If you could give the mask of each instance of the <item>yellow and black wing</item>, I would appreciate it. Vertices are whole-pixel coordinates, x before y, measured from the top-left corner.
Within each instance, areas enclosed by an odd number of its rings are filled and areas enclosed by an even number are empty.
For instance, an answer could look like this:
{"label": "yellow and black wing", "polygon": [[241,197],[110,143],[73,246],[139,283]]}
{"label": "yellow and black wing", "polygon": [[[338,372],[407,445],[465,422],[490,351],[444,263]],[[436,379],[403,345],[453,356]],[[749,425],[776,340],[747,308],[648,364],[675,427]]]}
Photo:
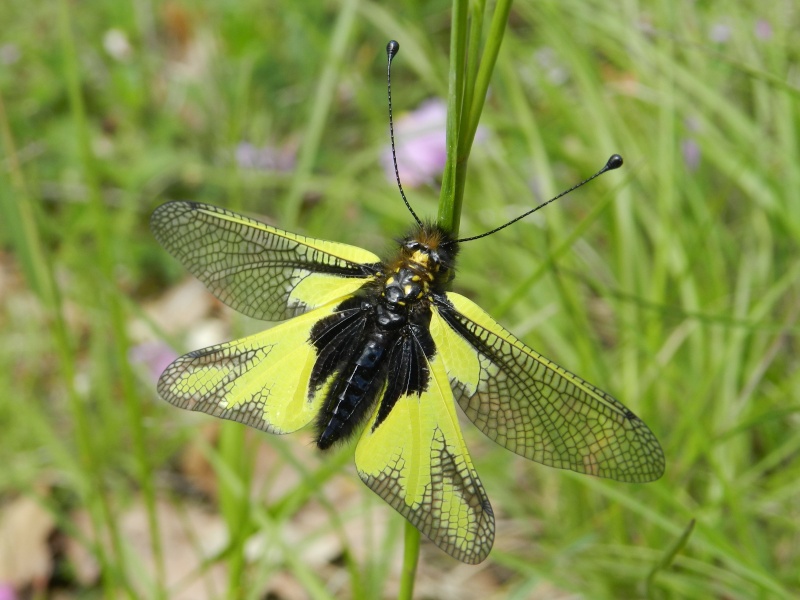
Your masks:
{"label": "yellow and black wing", "polygon": [[257,319],[273,321],[284,320],[325,304],[331,300],[348,296],[376,273],[379,267],[379,258],[369,251],[350,245],[293,234],[221,208],[193,202],[168,202],[157,208],[151,218],[151,228],[158,241],[223,302],[241,313]]}
{"label": "yellow and black wing", "polygon": [[447,302],[437,301],[431,325],[431,332],[450,378],[456,400],[473,423],[491,439],[513,452],[546,465],[628,482],[645,482],[657,479],[663,474],[665,463],[663,452],[657,440],[645,423],[613,397],[541,356],[515,337],[473,302],[458,294],[446,293]]}
{"label": "yellow and black wing", "polygon": [[320,348],[315,347],[312,332],[317,323],[338,311],[342,302],[351,297],[374,276],[379,266],[377,256],[358,247],[293,234],[217,207],[191,202],[170,202],[157,208],[151,219],[151,227],[158,241],[208,287],[221,300],[233,308],[251,317],[272,321],[295,317],[273,328],[246,338],[191,352],[177,359],[161,375],[157,387],[160,396],[174,405],[236,421],[273,433],[286,433],[297,430],[313,420],[319,411],[328,381],[312,390],[310,377]]}
{"label": "yellow and black wing", "polygon": [[276,434],[290,433],[304,427],[317,416],[325,396],[326,386],[316,389],[311,388],[311,373],[317,358],[317,350],[311,342],[312,330],[315,324],[336,311],[339,304],[338,299],[267,330],[242,339],[209,347],[186,354],[170,364],[160,377],[157,388],[160,397],[181,408],[204,412],[218,417],[235,421]]}
{"label": "yellow and black wing", "polygon": [[[451,387],[443,363],[437,355],[428,362],[418,347],[405,349],[404,356],[410,357],[407,363],[415,362],[414,355],[422,362],[420,368],[428,374],[427,388],[421,392],[402,394],[387,415],[377,410],[367,423],[355,451],[356,466],[362,481],[445,552],[466,563],[475,564],[485,559],[492,547],[494,536],[494,518],[489,500],[474,468],[460,431]],[[409,364],[401,365],[397,372],[406,374],[405,381],[414,380]],[[399,344],[416,344],[412,337]],[[403,385],[402,381],[390,381],[389,385]]]}

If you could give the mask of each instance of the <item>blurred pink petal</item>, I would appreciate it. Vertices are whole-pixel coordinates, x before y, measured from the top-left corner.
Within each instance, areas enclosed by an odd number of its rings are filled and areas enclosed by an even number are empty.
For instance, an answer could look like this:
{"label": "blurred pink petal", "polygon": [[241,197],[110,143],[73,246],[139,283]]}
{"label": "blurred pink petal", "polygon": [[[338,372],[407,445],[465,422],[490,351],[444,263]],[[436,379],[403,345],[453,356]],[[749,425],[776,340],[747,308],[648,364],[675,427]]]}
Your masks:
{"label": "blurred pink petal", "polygon": [[773,30],[770,22],[764,19],[759,19],[756,23],[754,29],[755,34],[757,38],[763,41],[771,40],[773,34]]}
{"label": "blurred pink petal", "polygon": [[133,364],[143,365],[146,369],[152,381],[157,382],[161,374],[166,368],[170,364],[179,356],[169,345],[161,341],[151,342],[153,341],[139,344],[130,348],[129,353],[129,361]]}
{"label": "blurred pink petal", "polygon": [[[441,99],[432,99],[424,102],[415,110],[401,116],[394,125],[398,168],[403,186],[411,188],[427,183],[431,183],[442,173],[446,163],[446,126],[447,112],[446,103]],[[380,158],[385,175],[390,182],[395,182],[395,177],[391,152],[391,148],[388,143]],[[486,137],[485,129],[479,127],[476,136],[476,142]]]}
{"label": "blurred pink petal", "polygon": [[712,42],[723,43],[728,42],[732,34],[731,26],[723,22],[717,22],[711,26],[709,33],[709,38]]}
{"label": "blurred pink petal", "polygon": [[0,600],[18,600],[18,597],[14,589],[10,584],[0,583]]}
{"label": "blurred pink petal", "polygon": [[[432,99],[424,102],[415,110],[400,117],[395,123],[395,137],[398,167],[403,185],[412,188],[431,181],[444,170],[446,159],[446,105],[441,99]],[[395,178],[392,160],[391,147],[387,146],[381,156],[381,162],[388,180],[394,182]]]}
{"label": "blurred pink petal", "polygon": [[684,138],[681,142],[681,150],[683,157],[684,163],[689,171],[696,171],[699,166],[701,157],[701,151],[697,142],[692,138]]}
{"label": "blurred pink petal", "polygon": [[270,145],[256,146],[248,142],[240,142],[235,149],[235,159],[239,166],[243,168],[267,171],[273,171],[282,172],[291,171],[295,165],[295,149],[289,146],[279,147]]}

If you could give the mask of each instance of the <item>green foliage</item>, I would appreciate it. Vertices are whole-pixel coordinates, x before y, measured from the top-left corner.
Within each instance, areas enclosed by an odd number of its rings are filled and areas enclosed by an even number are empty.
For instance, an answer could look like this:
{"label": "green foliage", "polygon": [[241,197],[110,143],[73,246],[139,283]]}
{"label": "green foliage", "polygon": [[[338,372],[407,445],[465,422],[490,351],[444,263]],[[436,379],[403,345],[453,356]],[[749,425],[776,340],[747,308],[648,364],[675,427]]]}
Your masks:
{"label": "green foliage", "polygon": [[[800,459],[800,379],[797,368],[800,214],[800,105],[796,74],[798,13],[790,3],[611,3],[594,0],[517,0],[513,6],[481,119],[484,135],[469,156],[459,231],[464,236],[485,232],[597,170],[614,151],[625,156],[626,166],[487,240],[463,245],[456,284],[541,353],[613,394],[643,418],[659,436],[667,456],[667,474],[655,484],[628,485],[547,469],[508,454],[465,425],[465,436],[499,519],[496,547],[483,568],[500,596],[524,598],[556,589],[590,598],[795,597],[800,593]],[[0,499],[23,493],[39,497],[68,536],[75,532],[74,509],[84,506],[106,543],[81,538],[101,567],[100,596],[172,597],[165,569],[140,569],[120,528],[121,514],[142,498],[151,532],[165,527],[156,505],[165,498],[178,508],[196,502],[175,483],[177,458],[188,443],[197,443],[201,423],[156,399],[152,377],[127,358],[152,314],[143,309],[185,275],[152,238],[146,224],[152,209],[169,199],[190,199],[266,215],[285,227],[382,251],[410,219],[378,160],[387,143],[384,45],[392,37],[402,45],[392,70],[396,116],[448,91],[450,2],[375,3],[361,0],[322,3],[314,10],[293,2],[93,2],[91,11],[74,3],[0,2],[0,221],[0,428]],[[227,546],[198,570],[225,563],[228,576],[219,597],[257,597],[267,583],[287,572],[313,598],[390,596],[399,571],[401,518],[392,513],[387,537],[376,524],[370,553],[361,561],[345,552],[337,567],[347,580],[308,567],[303,554],[330,530],[343,538],[360,511],[339,512],[323,488],[350,475],[348,450],[317,458],[301,441],[260,436],[254,442],[235,425],[223,428],[219,444],[200,443],[218,485],[218,505],[230,532]],[[299,481],[277,499],[255,484],[255,446],[268,443]],[[234,157],[240,142],[298,151],[295,171],[239,167]],[[465,597],[474,592],[465,569],[423,542],[418,591],[458,569]],[[331,517],[308,537],[289,543],[280,533],[309,504],[320,505]],[[417,213],[434,219],[439,189],[435,186],[406,190]],[[274,540],[269,552],[247,553],[248,543],[260,531]],[[168,333],[178,350],[191,349],[186,329]],[[151,543],[157,566],[170,548]],[[237,332],[259,326],[235,319]]]}

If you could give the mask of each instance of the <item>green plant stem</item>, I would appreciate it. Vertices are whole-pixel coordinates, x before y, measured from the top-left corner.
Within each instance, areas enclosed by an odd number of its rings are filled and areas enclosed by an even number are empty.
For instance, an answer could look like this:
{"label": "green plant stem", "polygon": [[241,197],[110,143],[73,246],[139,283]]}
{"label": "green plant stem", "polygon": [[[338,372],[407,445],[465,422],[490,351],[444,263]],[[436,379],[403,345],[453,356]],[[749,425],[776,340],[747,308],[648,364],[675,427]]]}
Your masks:
{"label": "green plant stem", "polygon": [[230,469],[231,477],[220,479],[220,494],[219,498],[220,508],[226,523],[230,538],[230,551],[227,562],[228,574],[228,583],[227,598],[242,598],[244,590],[243,581],[246,563],[245,559],[244,548],[249,530],[250,518],[248,490],[252,479],[252,464],[251,453],[246,451],[246,441],[244,429],[241,424],[227,421],[220,425],[219,449],[225,463]]}
{"label": "green plant stem", "polygon": [[447,163],[444,169],[438,216],[438,223],[456,235],[458,234],[469,158],[491,78],[497,59],[511,8],[512,0],[499,0],[494,9],[489,32],[485,45],[480,49],[480,43],[484,18],[485,0],[476,0],[472,14],[468,15],[466,3],[455,0],[453,11],[453,27],[451,37],[451,57],[449,79],[447,133]]}
{"label": "green plant stem", "polygon": [[398,596],[398,600],[408,600],[412,599],[419,554],[420,540],[420,531],[413,525],[406,520],[404,535],[404,553],[403,566],[400,583],[400,590]]}
{"label": "green plant stem", "polygon": [[480,63],[474,85],[469,96],[471,100],[468,105],[462,107],[463,112],[462,121],[467,125],[459,133],[455,183],[453,205],[453,215],[456,225],[454,232],[458,231],[466,180],[468,162],[488,90],[489,83],[495,66],[510,11],[512,0],[500,0],[496,5],[486,43],[480,58]]}
{"label": "green plant stem", "polygon": [[677,555],[685,548],[694,529],[696,520],[693,517],[689,522],[680,537],[671,545],[666,549],[662,557],[649,573],[646,582],[647,599],[651,599],[655,597],[654,587],[656,575],[659,571],[666,570],[672,563]]}
{"label": "green plant stem", "polygon": [[471,149],[478,126],[488,90],[489,85],[503,39],[513,0],[498,0],[492,18],[490,29],[481,57],[473,94],[473,101],[469,108],[468,130],[461,136],[459,150],[468,156]]}
{"label": "green plant stem", "polygon": [[[448,83],[447,139],[447,162],[444,170],[437,221],[454,235],[458,234],[465,179],[469,154],[483,107],[490,77],[495,65],[512,0],[500,0],[495,8],[489,38],[481,53],[480,44],[486,0],[479,0],[474,3],[470,22],[469,6],[467,0],[454,0],[453,5]],[[399,599],[412,599],[419,550],[420,533],[411,523],[406,522],[404,560]]]}
{"label": "green plant stem", "polygon": [[[480,57],[485,8],[486,0],[473,0],[473,8],[471,12],[468,39],[463,97],[459,117],[459,132],[467,131],[469,126],[467,121],[474,98],[475,84],[480,63]],[[465,138],[459,134],[459,150]]]}
{"label": "green plant stem", "polygon": [[460,210],[455,207],[457,172],[457,160],[460,118],[463,94],[463,79],[466,56],[466,41],[468,22],[468,4],[466,0],[453,0],[450,48],[450,65],[448,75],[448,98],[446,136],[446,148],[447,158],[441,186],[437,220],[439,225],[457,235]]}

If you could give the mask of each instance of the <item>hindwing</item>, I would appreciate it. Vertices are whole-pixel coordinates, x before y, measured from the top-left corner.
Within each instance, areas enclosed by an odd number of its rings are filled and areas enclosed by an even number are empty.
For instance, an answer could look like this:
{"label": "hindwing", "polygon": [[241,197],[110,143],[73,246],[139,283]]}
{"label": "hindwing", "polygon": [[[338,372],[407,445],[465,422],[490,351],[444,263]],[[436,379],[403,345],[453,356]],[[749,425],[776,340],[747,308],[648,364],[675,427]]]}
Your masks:
{"label": "hindwing", "polygon": [[157,240],[224,303],[247,316],[262,320],[277,321],[286,319],[351,294],[374,276],[379,266],[379,258],[369,251],[350,245],[293,234],[221,208],[193,202],[168,202],[157,208],[151,218],[151,227]]}
{"label": "hindwing", "polygon": [[491,439],[513,452],[546,465],[628,482],[644,482],[657,479],[663,474],[665,461],[661,446],[645,423],[613,397],[540,355],[516,338],[473,302],[458,294],[449,293],[437,299],[430,329],[451,381],[455,399],[473,423]]}
{"label": "hindwing", "polygon": [[[472,564],[480,563],[489,554],[494,538],[494,517],[488,498],[475,470],[462,437],[456,414],[452,391],[441,359],[437,356],[427,359],[419,348],[415,358],[407,351],[406,365],[400,370],[403,377],[390,378],[389,387],[405,385],[408,392],[401,394],[388,411],[378,408],[366,425],[355,451],[356,466],[362,481],[444,551],[461,561]],[[420,371],[416,374],[411,366],[415,359],[421,360]],[[418,381],[427,381],[426,389],[414,391]]]}
{"label": "hindwing", "polygon": [[312,330],[319,321],[335,313],[341,303],[334,301],[267,330],[242,339],[191,352],[179,358],[164,371],[158,382],[158,392],[161,397],[178,407],[204,412],[270,432],[280,434],[296,431],[311,422],[320,410],[329,381],[312,386],[312,374],[318,351],[312,342]]}

